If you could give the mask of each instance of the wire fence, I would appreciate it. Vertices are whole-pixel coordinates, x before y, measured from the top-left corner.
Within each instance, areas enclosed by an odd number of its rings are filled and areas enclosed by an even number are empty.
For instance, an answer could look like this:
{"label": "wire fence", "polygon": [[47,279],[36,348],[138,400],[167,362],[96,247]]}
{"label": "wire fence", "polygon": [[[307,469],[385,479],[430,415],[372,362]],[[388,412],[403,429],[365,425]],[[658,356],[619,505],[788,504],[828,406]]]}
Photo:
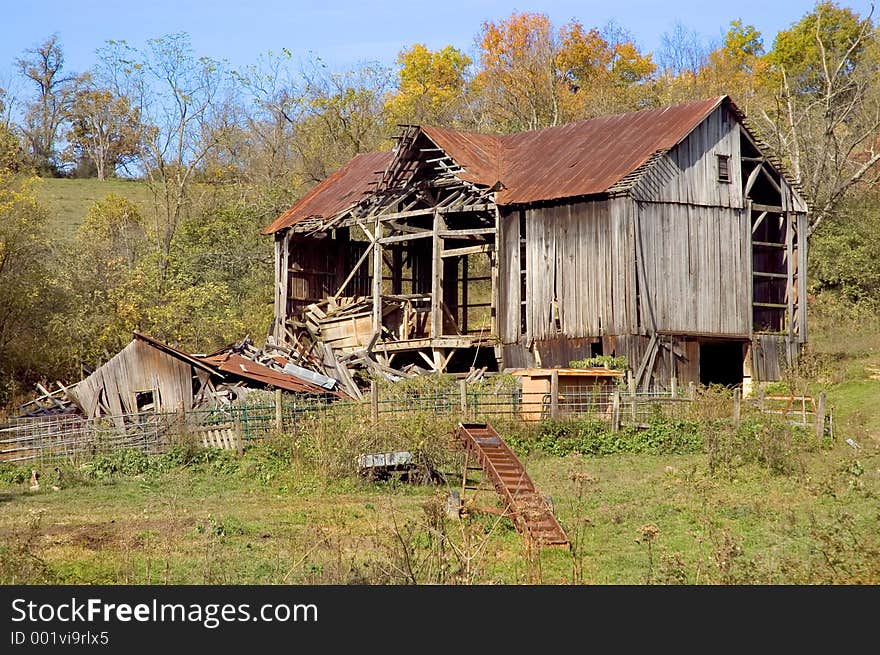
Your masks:
{"label": "wire fence", "polygon": [[[10,420],[0,426],[0,462],[48,461],[62,459],[77,462],[122,449],[136,449],[146,454],[162,454],[187,437],[206,447],[242,450],[252,443],[279,432],[295,433],[307,418],[348,410],[360,412],[366,420],[417,412],[470,420],[490,420],[501,417],[524,421],[561,420],[586,417],[609,422],[616,429],[622,426],[643,426],[658,417],[684,418],[693,399],[693,390],[657,389],[632,393],[628,389],[612,386],[561,388],[555,399],[547,392],[524,392],[521,388],[486,390],[461,384],[458,389],[439,391],[382,391],[375,385],[364,401],[344,401],[335,396],[290,394],[284,396],[276,395],[273,401],[226,405],[211,409],[198,409],[165,413],[145,413],[87,419],[73,414]],[[826,421],[824,406],[818,409],[814,400],[806,397],[771,398],[750,401],[763,412],[779,414],[806,427]],[[732,414],[738,416],[738,399],[735,395]]]}

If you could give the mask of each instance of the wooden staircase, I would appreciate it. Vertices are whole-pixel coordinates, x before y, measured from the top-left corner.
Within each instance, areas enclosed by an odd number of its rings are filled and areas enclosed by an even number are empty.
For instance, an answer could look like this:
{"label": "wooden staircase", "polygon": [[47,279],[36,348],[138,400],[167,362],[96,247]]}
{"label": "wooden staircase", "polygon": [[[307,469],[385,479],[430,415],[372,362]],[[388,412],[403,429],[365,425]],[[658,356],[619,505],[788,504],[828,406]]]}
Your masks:
{"label": "wooden staircase", "polygon": [[563,529],[556,519],[546,499],[538,492],[523,465],[490,424],[484,423],[460,423],[455,430],[455,435],[461,442],[469,454],[474,456],[491,482],[506,507],[506,514],[511,517],[517,530],[531,543],[540,546],[570,547],[569,541]]}

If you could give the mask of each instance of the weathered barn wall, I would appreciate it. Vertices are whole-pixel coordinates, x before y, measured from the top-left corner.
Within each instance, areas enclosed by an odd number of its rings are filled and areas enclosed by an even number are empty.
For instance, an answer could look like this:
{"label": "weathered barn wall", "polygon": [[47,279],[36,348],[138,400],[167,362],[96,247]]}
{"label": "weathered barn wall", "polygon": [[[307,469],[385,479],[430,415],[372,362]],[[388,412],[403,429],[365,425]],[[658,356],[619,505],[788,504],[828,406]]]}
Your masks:
{"label": "weathered barn wall", "polygon": [[742,210],[663,203],[635,203],[640,318],[643,329],[649,332],[749,337],[751,330],[751,269],[750,222]]}
{"label": "weathered barn wall", "polygon": [[[694,205],[737,208],[743,208],[740,150],[740,127],[736,119],[725,106],[719,106],[679,144],[657,160],[642,176],[631,192],[632,197],[638,200],[679,203]],[[718,182],[718,155],[728,157],[729,182]]]}
{"label": "weathered barn wall", "polygon": [[75,396],[77,403],[90,418],[97,415],[99,401],[105,404],[113,416],[137,412],[135,392],[153,391],[158,411],[174,411],[181,402],[186,409],[192,408],[193,391],[191,366],[136,338],[91,375],[77,385],[71,392]]}
{"label": "weathered barn wall", "polygon": [[499,246],[499,326],[503,343],[513,343],[524,337],[541,341],[563,337],[572,338],[598,337],[603,334],[623,334],[637,331],[633,231],[628,202],[624,199],[565,203],[524,209],[525,246],[526,330],[522,330],[519,308],[522,264],[519,244],[521,224],[518,211],[503,217]]}

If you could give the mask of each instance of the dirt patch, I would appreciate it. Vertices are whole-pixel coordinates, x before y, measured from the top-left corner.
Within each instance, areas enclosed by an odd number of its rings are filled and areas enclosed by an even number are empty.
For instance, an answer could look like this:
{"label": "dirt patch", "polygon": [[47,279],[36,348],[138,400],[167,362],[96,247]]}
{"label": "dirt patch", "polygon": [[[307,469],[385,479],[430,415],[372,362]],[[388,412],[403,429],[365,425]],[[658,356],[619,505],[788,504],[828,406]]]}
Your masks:
{"label": "dirt patch", "polygon": [[76,528],[69,536],[69,542],[73,545],[87,549],[96,551],[116,543],[118,540],[118,532],[112,524],[92,524]]}

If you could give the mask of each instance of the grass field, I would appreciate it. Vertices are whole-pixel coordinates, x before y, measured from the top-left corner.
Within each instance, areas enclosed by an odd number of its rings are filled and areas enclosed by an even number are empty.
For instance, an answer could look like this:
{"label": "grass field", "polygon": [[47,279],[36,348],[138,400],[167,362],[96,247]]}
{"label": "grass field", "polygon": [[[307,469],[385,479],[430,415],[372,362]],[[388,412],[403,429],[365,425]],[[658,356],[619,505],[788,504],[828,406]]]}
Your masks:
{"label": "grass field", "polygon": [[152,197],[146,184],[136,180],[112,179],[101,181],[94,179],[70,179],[40,178],[36,187],[39,200],[49,212],[49,229],[56,238],[66,239],[71,237],[82,222],[92,204],[110,193],[124,196],[144,209],[152,205]]}
{"label": "grass field", "polygon": [[[26,482],[7,481],[0,489],[0,582],[131,583],[505,583],[691,584],[712,583],[880,583],[880,548],[877,499],[880,492],[880,447],[871,439],[858,452],[839,441],[829,449],[802,449],[792,454],[792,470],[784,475],[754,463],[712,473],[705,454],[670,455],[554,456],[537,451],[523,458],[540,489],[552,497],[556,513],[574,543],[572,551],[546,549],[537,556],[528,553],[508,520],[474,510],[462,522],[443,517],[446,486],[371,483],[353,476],[329,478],[297,459],[289,460],[278,443],[257,447],[240,459],[230,453],[136,475],[109,472],[87,480],[66,480],[57,491],[50,471],[39,491],[30,491]],[[491,505],[495,495],[478,491],[477,504]],[[449,470],[448,487],[458,489],[461,479]]]}

